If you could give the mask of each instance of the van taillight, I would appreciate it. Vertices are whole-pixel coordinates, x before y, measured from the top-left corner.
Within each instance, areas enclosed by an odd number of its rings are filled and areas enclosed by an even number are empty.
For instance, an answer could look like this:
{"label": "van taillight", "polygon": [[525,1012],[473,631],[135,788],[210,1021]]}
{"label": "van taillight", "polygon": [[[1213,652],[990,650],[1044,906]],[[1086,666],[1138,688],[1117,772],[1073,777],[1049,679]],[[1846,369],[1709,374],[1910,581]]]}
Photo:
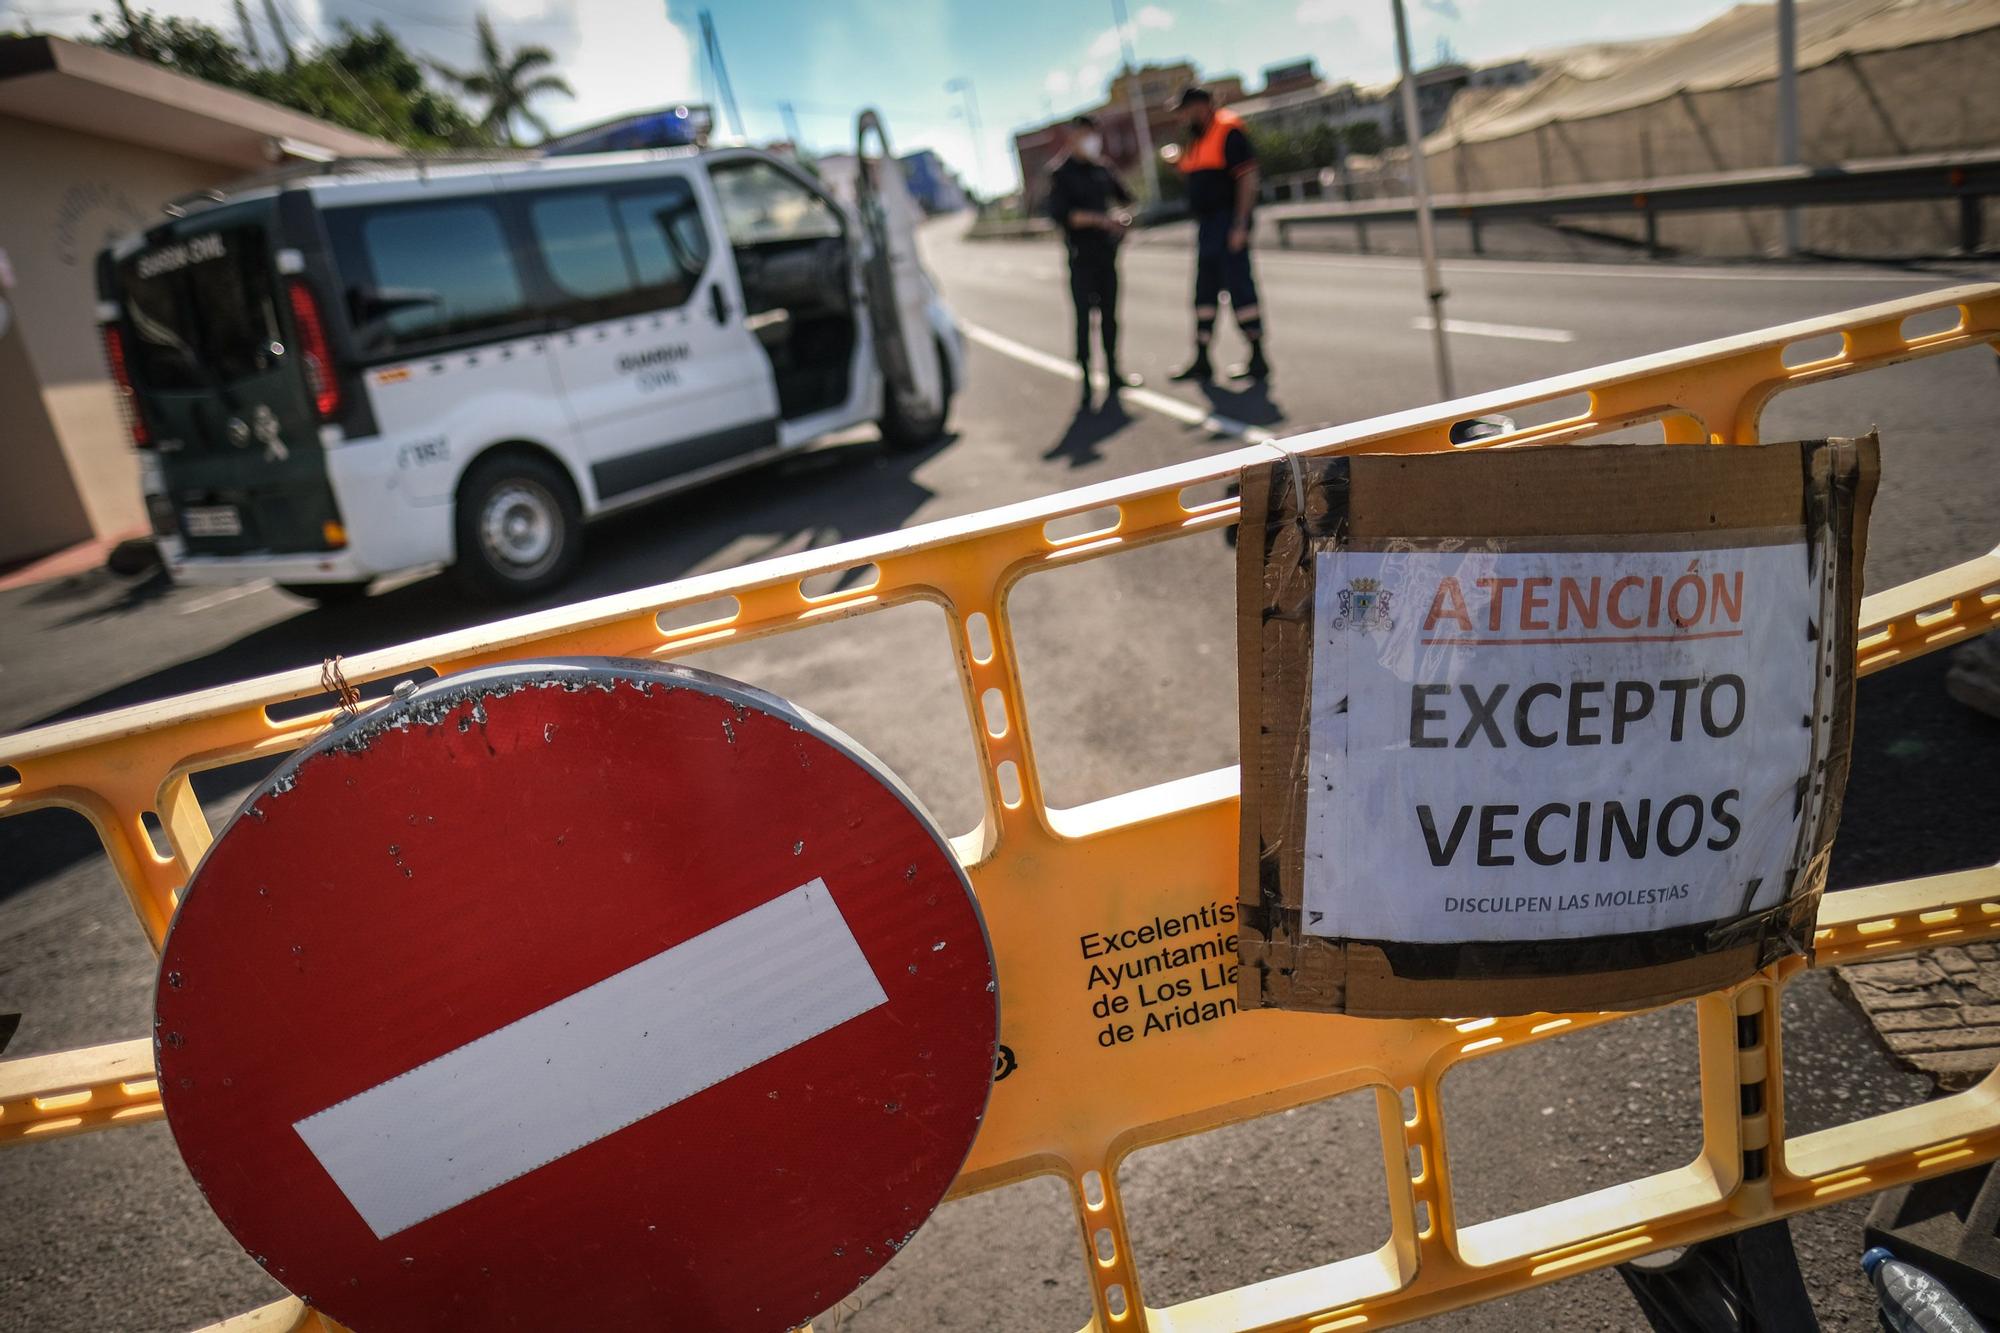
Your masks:
{"label": "van taillight", "polygon": [[102,325],[104,352],[108,369],[118,397],[122,416],[135,446],[141,448],[151,448],[150,433],[138,409],[121,332],[116,325]]}
{"label": "van taillight", "polygon": [[289,284],[288,292],[296,330],[296,334],[316,412],[323,419],[332,417],[339,409],[341,392],[317,301],[307,283],[295,279]]}

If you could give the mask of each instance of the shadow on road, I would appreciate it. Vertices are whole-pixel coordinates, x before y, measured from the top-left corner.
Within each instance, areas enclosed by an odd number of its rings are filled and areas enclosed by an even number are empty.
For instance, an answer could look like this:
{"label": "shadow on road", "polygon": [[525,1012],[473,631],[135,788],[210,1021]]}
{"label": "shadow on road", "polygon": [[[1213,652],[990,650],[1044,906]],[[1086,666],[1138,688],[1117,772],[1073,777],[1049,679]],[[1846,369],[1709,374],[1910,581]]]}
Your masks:
{"label": "shadow on road", "polygon": [[[473,596],[444,574],[428,577],[346,605],[311,608],[185,661],[130,681],[38,721],[75,717],[319,662],[333,654],[352,655],[470,626],[675,580],[697,569],[733,544],[749,538],[754,544],[730,563],[755,561],[779,553],[820,547],[901,527],[933,494],[914,479],[916,467],[955,441],[948,435],[922,450],[893,453],[874,440],[826,446],[722,482],[613,516],[587,529],[583,569],[569,583],[523,603],[499,604]],[[163,590],[148,583],[130,595],[150,599]]]}
{"label": "shadow on road", "polygon": [[1132,418],[1116,396],[1109,396],[1095,407],[1080,406],[1060,439],[1041,456],[1044,461],[1062,460],[1073,469],[1088,467],[1103,459],[1102,443],[1131,424]]}
{"label": "shadow on road", "polygon": [[1270,396],[1268,382],[1252,380],[1236,381],[1207,381],[1200,386],[1213,412],[1253,426],[1272,426],[1285,420],[1284,412]]}
{"label": "shadow on road", "polygon": [[1976,777],[1993,772],[2000,755],[2000,723],[1948,698],[1943,683],[1953,653],[1945,649],[1861,680],[1858,689],[1853,764],[1829,874],[1829,887],[1840,889],[2000,863],[2000,784]]}
{"label": "shadow on road", "polygon": [[[901,528],[934,493],[915,480],[916,468],[957,441],[948,435],[922,450],[894,453],[875,440],[827,445],[719,483],[611,517],[587,530],[584,568],[572,582],[528,602],[503,606],[469,595],[448,575],[431,576],[343,606],[301,607],[298,613],[163,669],[145,674],[29,724],[42,725],[361,653],[504,618],[669,582],[710,564],[720,554],[749,540],[750,550],[730,550],[730,565]],[[48,809],[0,821],[0,902],[101,850],[95,833],[80,815]],[[277,761],[261,760],[194,775],[196,794],[207,801],[258,781]],[[160,578],[138,584],[111,608],[116,614],[161,596],[169,586]],[[95,607],[78,620],[101,618],[108,612]],[[61,601],[53,583],[47,597]]]}
{"label": "shadow on road", "polygon": [[[69,627],[121,617],[145,609],[169,593],[173,587],[163,571],[157,570],[152,574],[128,583],[115,599],[77,611],[57,623],[58,627]],[[35,589],[26,599],[28,605],[51,606],[73,600],[86,600],[106,583],[123,582],[107,570],[100,568],[81,576],[53,580]]]}

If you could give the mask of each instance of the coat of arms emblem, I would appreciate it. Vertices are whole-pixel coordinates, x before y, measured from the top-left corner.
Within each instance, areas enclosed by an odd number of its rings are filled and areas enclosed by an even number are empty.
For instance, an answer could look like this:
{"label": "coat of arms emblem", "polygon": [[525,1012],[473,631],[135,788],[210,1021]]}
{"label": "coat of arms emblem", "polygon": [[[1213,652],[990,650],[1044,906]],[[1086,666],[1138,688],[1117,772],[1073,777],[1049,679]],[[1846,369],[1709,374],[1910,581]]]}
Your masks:
{"label": "coat of arms emblem", "polygon": [[1359,577],[1349,581],[1348,586],[1337,592],[1337,612],[1330,624],[1329,629],[1365,631],[1385,630],[1393,627],[1391,607],[1393,592],[1382,588],[1378,580],[1370,577]]}

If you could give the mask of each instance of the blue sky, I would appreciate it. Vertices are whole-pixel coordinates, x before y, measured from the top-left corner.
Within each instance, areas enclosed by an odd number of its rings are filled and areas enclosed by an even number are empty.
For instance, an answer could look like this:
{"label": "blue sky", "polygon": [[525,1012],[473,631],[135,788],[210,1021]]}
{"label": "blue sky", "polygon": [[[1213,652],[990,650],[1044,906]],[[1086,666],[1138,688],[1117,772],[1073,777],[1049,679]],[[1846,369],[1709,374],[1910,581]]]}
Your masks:
{"label": "blue sky", "polygon": [[[824,151],[849,142],[855,110],[867,103],[882,109],[899,150],[930,145],[979,185],[1002,190],[1016,182],[1010,132],[1026,124],[1097,102],[1120,59],[1110,0],[952,0],[708,0],[749,138],[760,141],[786,134],[779,105],[791,102],[807,145]],[[484,7],[508,44],[539,42],[555,50],[579,97],[547,99],[540,109],[559,128],[704,94],[697,17],[701,0],[271,0],[293,32],[330,33],[338,20],[386,22],[414,46],[450,63],[470,57],[474,12]],[[1366,83],[1392,77],[1395,59],[1388,0],[1131,0],[1130,32],[1142,62],[1192,59],[1205,74],[1239,72],[1253,89],[1264,66],[1312,56],[1324,75]],[[1690,29],[1731,7],[1725,0],[1692,0],[1670,7],[1630,0],[1409,0],[1413,50],[1427,64],[1444,41],[1462,60],[1490,61],[1553,45]],[[0,0],[0,26],[28,19],[47,32],[87,33],[92,9],[110,10],[109,0]],[[235,31],[231,0],[134,0],[134,7],[203,18]],[[984,132],[976,146],[950,79],[970,79]],[[265,0],[248,0],[263,39]]]}

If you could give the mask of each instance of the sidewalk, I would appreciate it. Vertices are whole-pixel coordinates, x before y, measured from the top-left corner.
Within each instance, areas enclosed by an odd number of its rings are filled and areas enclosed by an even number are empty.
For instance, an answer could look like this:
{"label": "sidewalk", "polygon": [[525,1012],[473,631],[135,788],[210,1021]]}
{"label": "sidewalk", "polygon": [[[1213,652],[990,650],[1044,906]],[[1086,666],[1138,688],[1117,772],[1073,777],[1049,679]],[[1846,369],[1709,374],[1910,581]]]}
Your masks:
{"label": "sidewalk", "polygon": [[1968,1088],[2000,1062],[2000,943],[1972,943],[1933,949],[1912,957],[1854,964],[1834,969],[1837,981],[1859,1005],[1899,1063],[1915,1071],[1932,1075],[1944,1092]]}
{"label": "sidewalk", "polygon": [[0,593],[81,573],[103,566],[112,550],[122,542],[147,535],[143,528],[83,542],[0,571]]}

